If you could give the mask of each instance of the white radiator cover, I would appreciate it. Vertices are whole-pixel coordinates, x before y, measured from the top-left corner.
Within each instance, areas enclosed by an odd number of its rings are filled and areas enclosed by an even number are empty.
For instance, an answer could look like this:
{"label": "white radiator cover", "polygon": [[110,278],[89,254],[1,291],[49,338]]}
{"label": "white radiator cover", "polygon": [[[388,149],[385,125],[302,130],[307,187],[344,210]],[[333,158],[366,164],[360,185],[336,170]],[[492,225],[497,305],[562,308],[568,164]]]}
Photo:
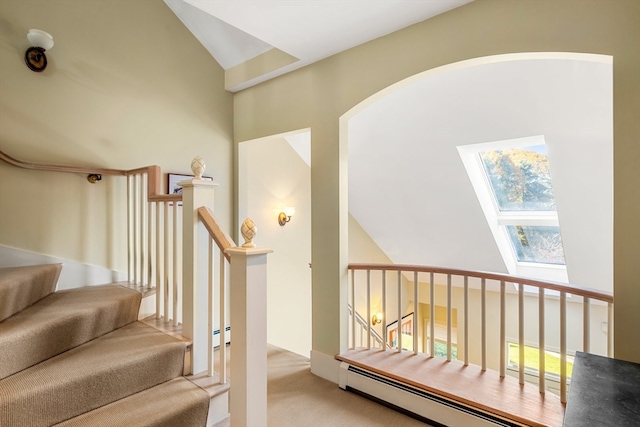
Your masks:
{"label": "white radiator cover", "polygon": [[340,372],[339,387],[345,390],[352,389],[368,395],[392,405],[444,426],[472,426],[477,427],[494,426],[519,426],[520,424],[500,419],[446,400],[438,396],[432,395],[407,385],[351,365],[343,361],[340,366]]}

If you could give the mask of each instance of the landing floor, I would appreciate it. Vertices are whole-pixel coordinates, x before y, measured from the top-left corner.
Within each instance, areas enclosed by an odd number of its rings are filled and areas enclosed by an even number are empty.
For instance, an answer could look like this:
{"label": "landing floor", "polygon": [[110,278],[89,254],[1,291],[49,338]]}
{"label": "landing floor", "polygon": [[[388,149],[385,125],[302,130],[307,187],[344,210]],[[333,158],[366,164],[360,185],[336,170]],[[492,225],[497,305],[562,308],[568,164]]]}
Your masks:
{"label": "landing floor", "polygon": [[465,367],[462,362],[456,361],[447,362],[444,358],[430,358],[423,355],[415,355],[410,352],[385,351],[378,349],[355,349],[339,355],[335,358],[360,368],[376,373],[425,391],[524,425],[535,426],[562,426],[565,409],[558,396],[549,393],[543,394],[538,393],[538,387],[530,384],[520,385],[517,378],[510,377],[500,378],[498,372],[488,370],[483,372],[479,366],[470,365]]}

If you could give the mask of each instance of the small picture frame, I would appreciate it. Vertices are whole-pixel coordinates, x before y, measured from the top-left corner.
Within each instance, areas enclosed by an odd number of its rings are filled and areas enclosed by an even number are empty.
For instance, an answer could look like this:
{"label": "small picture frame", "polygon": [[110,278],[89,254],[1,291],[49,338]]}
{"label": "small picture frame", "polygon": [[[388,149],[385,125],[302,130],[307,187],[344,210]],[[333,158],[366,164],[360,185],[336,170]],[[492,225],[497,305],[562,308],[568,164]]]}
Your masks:
{"label": "small picture frame", "polygon": [[[167,194],[182,194],[182,187],[177,182],[188,180],[195,178],[195,175],[168,174],[167,181]],[[202,176],[202,180],[213,181],[213,177],[207,176]]]}
{"label": "small picture frame", "polygon": [[[413,340],[412,342],[413,329],[414,313],[413,312],[403,316],[401,324],[401,334],[403,335],[403,339],[402,344],[403,350],[413,351]],[[397,347],[398,336],[397,335],[397,328],[398,322],[397,320],[387,325],[387,330],[388,342],[391,347]],[[412,341],[408,342],[407,337]]]}

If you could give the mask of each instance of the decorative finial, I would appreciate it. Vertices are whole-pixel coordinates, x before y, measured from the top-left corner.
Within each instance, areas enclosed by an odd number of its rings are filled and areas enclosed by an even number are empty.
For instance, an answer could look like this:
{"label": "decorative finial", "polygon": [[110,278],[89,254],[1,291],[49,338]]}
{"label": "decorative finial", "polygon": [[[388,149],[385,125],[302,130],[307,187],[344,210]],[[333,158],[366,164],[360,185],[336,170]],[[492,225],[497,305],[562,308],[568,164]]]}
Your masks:
{"label": "decorative finial", "polygon": [[206,165],[204,161],[200,156],[196,156],[193,160],[191,164],[191,168],[194,175],[195,175],[195,179],[197,179],[201,180],[204,172],[206,168]]}
{"label": "decorative finial", "polygon": [[257,226],[251,218],[246,218],[241,227],[241,233],[245,241],[242,247],[247,248],[252,248],[256,246],[252,241],[255,236],[257,232]]}

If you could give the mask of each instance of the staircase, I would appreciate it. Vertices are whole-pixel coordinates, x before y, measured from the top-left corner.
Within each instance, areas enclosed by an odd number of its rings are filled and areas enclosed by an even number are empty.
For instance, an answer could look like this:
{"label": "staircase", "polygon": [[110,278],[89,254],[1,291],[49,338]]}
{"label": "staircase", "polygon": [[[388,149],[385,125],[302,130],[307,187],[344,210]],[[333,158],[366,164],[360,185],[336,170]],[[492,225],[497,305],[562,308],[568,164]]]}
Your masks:
{"label": "staircase", "polygon": [[69,426],[206,426],[211,394],[183,377],[186,343],[137,320],[142,296],[138,291],[114,284],[79,288],[54,292],[62,264],[0,268],[0,427]]}

